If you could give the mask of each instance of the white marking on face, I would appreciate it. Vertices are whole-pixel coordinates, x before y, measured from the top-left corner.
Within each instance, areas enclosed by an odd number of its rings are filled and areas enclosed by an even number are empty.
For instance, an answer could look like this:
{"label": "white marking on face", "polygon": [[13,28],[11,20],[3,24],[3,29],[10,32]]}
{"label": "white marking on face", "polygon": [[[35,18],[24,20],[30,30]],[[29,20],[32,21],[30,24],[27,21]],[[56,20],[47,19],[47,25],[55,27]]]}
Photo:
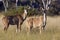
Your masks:
{"label": "white marking on face", "polygon": [[27,14],[27,10],[25,9],[24,8],[24,13]]}
{"label": "white marking on face", "polygon": [[27,14],[27,10],[25,8],[24,11],[23,18],[24,20]]}

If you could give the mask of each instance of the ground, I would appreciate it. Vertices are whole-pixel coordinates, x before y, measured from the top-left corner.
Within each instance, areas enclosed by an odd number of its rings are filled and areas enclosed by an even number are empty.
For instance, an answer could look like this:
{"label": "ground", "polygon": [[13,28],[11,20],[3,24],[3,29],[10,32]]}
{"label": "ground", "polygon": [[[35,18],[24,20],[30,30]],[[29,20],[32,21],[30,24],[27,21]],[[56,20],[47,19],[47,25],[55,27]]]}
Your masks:
{"label": "ground", "polygon": [[[16,33],[15,31],[16,29],[16,25],[12,26],[14,25],[10,25],[10,26],[7,32],[4,32],[3,28],[3,24],[1,19],[2,17],[0,15],[0,40],[60,40],[60,16],[56,16],[52,17],[48,16],[47,19],[47,24],[44,31],[43,30],[41,34],[38,34],[40,33],[36,31],[32,31],[30,35],[29,33],[28,37],[26,33],[24,29],[24,32],[23,29],[20,33]],[[23,23],[22,27],[25,27],[25,23]]]}

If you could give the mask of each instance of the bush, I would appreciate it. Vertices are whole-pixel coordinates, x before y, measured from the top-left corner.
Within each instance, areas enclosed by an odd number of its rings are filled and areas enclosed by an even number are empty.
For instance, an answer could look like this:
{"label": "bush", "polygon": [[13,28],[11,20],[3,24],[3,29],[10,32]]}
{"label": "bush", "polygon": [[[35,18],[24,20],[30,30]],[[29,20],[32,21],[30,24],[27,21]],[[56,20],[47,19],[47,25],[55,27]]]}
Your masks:
{"label": "bush", "polygon": [[28,16],[39,15],[41,14],[41,11],[38,11],[38,9],[33,8],[29,10],[28,11]]}
{"label": "bush", "polygon": [[29,7],[25,6],[20,6],[16,9],[9,9],[6,13],[2,13],[6,16],[10,16],[13,15],[13,16],[17,14],[19,14],[19,15],[23,13],[24,11],[24,9],[25,7],[28,11],[28,16],[31,16],[39,14],[37,9],[33,8],[29,9],[27,9]]}
{"label": "bush", "polygon": [[7,16],[19,14],[23,13],[24,6],[23,8],[23,6],[19,6],[21,7],[18,7],[17,11],[16,9],[9,9],[6,13],[2,13],[6,16]]}

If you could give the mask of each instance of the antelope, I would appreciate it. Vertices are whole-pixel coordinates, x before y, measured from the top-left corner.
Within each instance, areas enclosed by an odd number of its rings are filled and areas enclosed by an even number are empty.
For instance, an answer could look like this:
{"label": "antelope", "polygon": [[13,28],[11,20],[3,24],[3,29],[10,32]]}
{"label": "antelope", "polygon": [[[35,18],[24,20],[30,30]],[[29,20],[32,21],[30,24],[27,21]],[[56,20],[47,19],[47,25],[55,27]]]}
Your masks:
{"label": "antelope", "polygon": [[43,27],[43,16],[38,16],[40,17],[30,17],[27,19],[25,20],[27,20],[26,25],[28,33],[27,31],[28,34],[30,32],[32,28],[37,28],[38,26],[39,29],[40,35]]}
{"label": "antelope", "polygon": [[2,20],[4,27],[4,31],[8,31],[7,30],[10,24],[11,25],[17,25],[16,33],[18,30],[20,33],[21,29],[21,26],[26,18],[27,14],[27,10],[25,9],[24,8],[24,13],[23,13],[20,15],[8,16],[4,16],[2,19]]}

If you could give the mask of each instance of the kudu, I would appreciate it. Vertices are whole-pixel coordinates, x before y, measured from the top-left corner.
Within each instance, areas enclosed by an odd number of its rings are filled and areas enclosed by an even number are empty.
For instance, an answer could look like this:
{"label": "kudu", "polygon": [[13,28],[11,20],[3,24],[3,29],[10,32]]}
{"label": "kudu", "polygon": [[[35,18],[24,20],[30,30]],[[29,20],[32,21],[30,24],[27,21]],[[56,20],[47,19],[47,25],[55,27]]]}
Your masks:
{"label": "kudu", "polygon": [[24,13],[23,13],[20,15],[8,16],[4,16],[2,19],[2,20],[4,27],[4,31],[8,31],[7,30],[10,24],[11,25],[17,25],[17,29],[16,32],[19,31],[20,33],[21,29],[21,26],[24,21],[26,18],[27,14],[27,10],[25,9],[24,8]]}
{"label": "kudu", "polygon": [[39,17],[35,16],[37,17],[30,17],[26,19],[26,25],[28,33],[27,31],[28,34],[32,29],[33,28],[39,28],[40,34],[42,29],[43,23],[43,16],[37,16]]}

